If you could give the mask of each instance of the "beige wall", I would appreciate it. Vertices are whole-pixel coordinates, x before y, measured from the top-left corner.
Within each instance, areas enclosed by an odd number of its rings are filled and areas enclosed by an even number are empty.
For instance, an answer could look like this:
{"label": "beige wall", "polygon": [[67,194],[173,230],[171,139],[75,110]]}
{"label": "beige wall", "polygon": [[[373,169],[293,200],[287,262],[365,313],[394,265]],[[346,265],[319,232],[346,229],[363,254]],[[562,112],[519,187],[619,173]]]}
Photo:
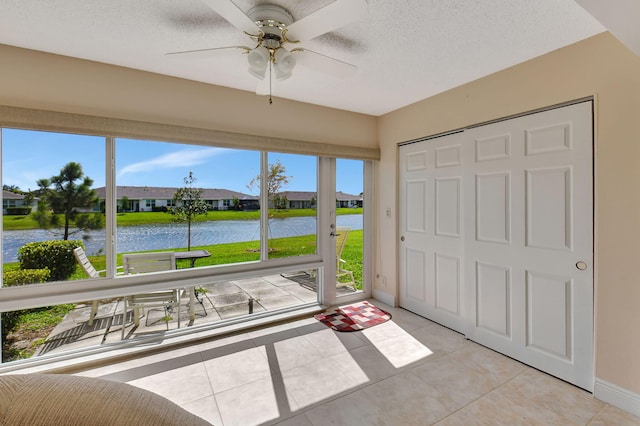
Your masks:
{"label": "beige wall", "polygon": [[275,97],[272,105],[268,104],[267,98],[250,92],[241,91],[109,65],[0,45],[0,105],[13,106],[168,124],[288,139],[353,146],[377,148],[376,117],[316,106]]}
{"label": "beige wall", "polygon": [[596,377],[636,393],[640,393],[640,276],[638,268],[640,253],[640,109],[640,58],[635,56],[610,35],[605,33],[396,111],[379,118],[379,133],[382,156],[378,176],[379,204],[380,212],[391,206],[395,216],[391,219],[380,218],[378,241],[382,241],[376,273],[387,276],[387,287],[376,281],[377,290],[395,295],[397,291],[396,246],[387,242],[397,240],[395,215],[397,202],[396,183],[397,143],[592,95],[596,96],[595,206],[596,356]]}

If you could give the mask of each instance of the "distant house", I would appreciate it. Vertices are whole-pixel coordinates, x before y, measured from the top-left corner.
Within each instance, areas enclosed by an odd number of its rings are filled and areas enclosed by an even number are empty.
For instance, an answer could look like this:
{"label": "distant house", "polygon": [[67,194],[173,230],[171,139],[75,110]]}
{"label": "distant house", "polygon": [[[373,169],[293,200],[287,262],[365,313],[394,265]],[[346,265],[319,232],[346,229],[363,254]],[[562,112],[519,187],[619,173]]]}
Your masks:
{"label": "distant house", "polygon": [[[11,214],[11,210],[15,210],[14,211],[27,208],[30,210],[32,206],[25,204],[25,196],[22,194],[14,193],[9,191],[3,190],[3,214]],[[33,203],[33,207],[37,208],[37,199],[35,199]],[[17,213],[13,214],[28,214],[27,210],[23,210],[23,212]]]}
{"label": "distant house", "polygon": [[[117,186],[116,191],[116,196],[118,209],[122,211],[133,212],[146,212],[162,210],[174,206],[173,197],[178,188],[166,187],[136,186]],[[258,197],[238,192],[225,189],[208,189],[204,188],[200,198],[207,203],[210,210],[228,210],[233,208],[235,199],[237,199],[242,209],[252,209],[259,208],[259,204]],[[102,203],[106,200],[105,186],[94,189]]]}
{"label": "distant house", "polygon": [[304,191],[283,191],[278,194],[278,196],[283,199],[286,199],[286,207],[291,209],[314,208],[317,206],[317,196],[316,192]]}
{"label": "distant house", "polygon": [[[118,210],[129,212],[145,212],[163,210],[173,206],[173,196],[178,188],[141,186],[117,186],[116,193]],[[259,209],[259,197],[225,189],[208,189],[204,188],[201,197],[209,206],[209,210],[228,210],[233,208],[236,198],[242,210],[254,210]],[[286,200],[286,208],[292,209],[313,208],[317,207],[317,193],[310,191],[282,191],[277,195],[282,199]],[[348,194],[340,191],[336,193],[336,208],[347,208],[362,207],[362,196]],[[103,206],[106,196],[104,187],[94,189]]]}
{"label": "distant house", "polygon": [[362,196],[349,194],[338,191],[336,194],[336,208],[355,208],[363,206],[363,200]]}
{"label": "distant house", "polygon": [[[287,208],[293,209],[304,208],[313,208],[317,207],[317,193],[308,191],[283,191],[278,194],[281,198],[286,198],[287,202]],[[336,208],[349,208],[362,207],[362,196],[348,194],[340,191],[336,193]]]}

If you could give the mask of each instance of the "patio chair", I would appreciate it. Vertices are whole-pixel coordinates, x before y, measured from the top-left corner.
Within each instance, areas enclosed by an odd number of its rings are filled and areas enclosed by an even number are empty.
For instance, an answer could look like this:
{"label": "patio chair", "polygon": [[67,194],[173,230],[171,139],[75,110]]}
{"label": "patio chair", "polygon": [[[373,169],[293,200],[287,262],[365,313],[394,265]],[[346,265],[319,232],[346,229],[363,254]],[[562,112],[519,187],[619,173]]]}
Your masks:
{"label": "patio chair", "polygon": [[[128,311],[133,310],[134,314],[133,321],[135,326],[139,326],[140,314],[141,308],[144,316],[144,308],[161,307],[165,309],[165,317],[167,317],[170,309],[177,308],[178,324],[178,328],[180,328],[180,305],[181,291],[178,289],[171,289],[131,295],[124,297],[122,333],[122,338],[124,340],[126,324],[126,316]],[[128,254],[122,254],[123,269],[125,274],[136,274],[172,270],[176,269],[175,254],[172,252],[158,252],[154,253]],[[168,331],[168,321],[166,321],[167,329]]]}
{"label": "patio chair", "polygon": [[[352,271],[344,269],[343,265],[347,263],[341,257],[351,229],[347,227],[338,227],[336,230],[335,240],[336,244],[336,287],[351,287],[354,291],[356,290],[354,277]],[[348,282],[343,278],[348,277]]]}
{"label": "patio chair", "polygon": [[[100,274],[105,272],[105,270],[96,270],[91,263],[82,247],[78,247],[73,250],[74,256],[87,275],[91,278],[99,278],[102,276]],[[92,327],[95,316],[96,316],[99,304],[99,300],[96,299],[91,302],[92,306],[88,322],[88,325]]]}

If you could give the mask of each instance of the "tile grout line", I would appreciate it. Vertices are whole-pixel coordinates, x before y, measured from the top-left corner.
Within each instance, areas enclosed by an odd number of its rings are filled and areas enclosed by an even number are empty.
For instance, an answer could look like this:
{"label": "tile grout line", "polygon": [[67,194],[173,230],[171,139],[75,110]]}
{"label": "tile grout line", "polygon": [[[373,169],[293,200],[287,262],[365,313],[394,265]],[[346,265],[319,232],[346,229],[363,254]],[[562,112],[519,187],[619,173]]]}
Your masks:
{"label": "tile grout line", "polygon": [[[433,423],[435,425],[445,420],[468,407],[478,401],[496,391],[503,386],[507,384],[512,381],[526,372],[530,370],[530,367],[526,366],[524,370],[512,377],[508,380],[495,387],[489,391],[482,395],[474,399],[465,405],[459,408],[453,412]],[[453,353],[458,350],[451,352]]]}
{"label": "tile grout line", "polygon": [[587,426],[591,425],[594,421],[597,418],[602,414],[607,407],[609,407],[609,404],[605,403],[603,407],[592,417],[586,425]]}

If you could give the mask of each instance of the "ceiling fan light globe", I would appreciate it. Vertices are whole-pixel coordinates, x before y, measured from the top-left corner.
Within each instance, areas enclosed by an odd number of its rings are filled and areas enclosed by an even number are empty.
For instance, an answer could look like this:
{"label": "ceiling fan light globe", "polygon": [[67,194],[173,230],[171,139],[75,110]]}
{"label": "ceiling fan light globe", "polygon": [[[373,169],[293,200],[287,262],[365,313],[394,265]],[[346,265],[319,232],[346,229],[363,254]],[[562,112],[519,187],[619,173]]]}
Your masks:
{"label": "ceiling fan light globe", "polygon": [[292,72],[296,65],[296,61],[295,56],[283,49],[276,52],[275,61],[275,72],[277,80],[284,80],[292,76]]}
{"label": "ceiling fan light globe", "polygon": [[247,58],[249,69],[252,74],[256,73],[264,76],[267,66],[269,62],[269,54],[267,50],[263,48],[256,48],[248,53]]}

